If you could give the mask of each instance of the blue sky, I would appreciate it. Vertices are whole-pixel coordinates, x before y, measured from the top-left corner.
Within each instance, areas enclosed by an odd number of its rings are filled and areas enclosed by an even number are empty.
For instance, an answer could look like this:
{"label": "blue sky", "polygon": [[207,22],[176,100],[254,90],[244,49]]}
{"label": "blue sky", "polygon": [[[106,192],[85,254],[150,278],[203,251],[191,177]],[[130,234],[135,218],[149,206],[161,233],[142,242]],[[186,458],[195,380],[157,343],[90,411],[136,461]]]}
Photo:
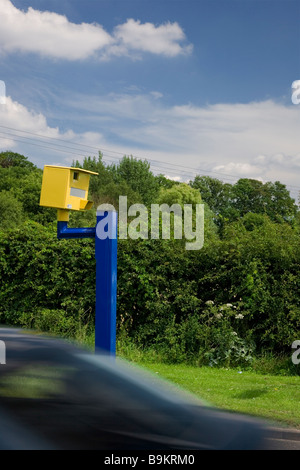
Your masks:
{"label": "blue sky", "polygon": [[14,0],[0,0],[0,79],[6,84],[6,102],[0,106],[0,150],[10,149],[23,154],[40,167],[46,164],[71,164],[74,159],[82,160],[85,155],[95,155],[101,150],[107,163],[116,162],[125,154],[148,159],[154,172],[183,181],[189,180],[197,174],[205,174],[230,182],[245,177],[285,183],[295,198],[300,188],[299,176],[300,164],[299,107],[291,102],[292,83],[300,78],[300,1],[288,0]]}

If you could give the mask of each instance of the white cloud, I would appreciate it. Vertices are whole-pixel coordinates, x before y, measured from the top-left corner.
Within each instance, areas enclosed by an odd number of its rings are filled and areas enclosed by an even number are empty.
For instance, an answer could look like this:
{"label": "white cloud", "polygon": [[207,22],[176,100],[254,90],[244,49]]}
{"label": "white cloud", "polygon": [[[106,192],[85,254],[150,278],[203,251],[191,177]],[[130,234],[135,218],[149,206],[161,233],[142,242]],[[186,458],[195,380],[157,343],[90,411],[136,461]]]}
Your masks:
{"label": "white cloud", "polygon": [[[70,122],[70,130],[64,133],[58,128],[50,127],[44,114],[36,113],[7,97],[7,105],[0,105],[0,123],[6,126],[27,131],[49,137],[48,141],[33,140],[32,143],[53,147],[48,149],[39,148],[27,142],[17,142],[0,128],[0,149],[5,150],[10,148],[28,156],[39,166],[50,163],[70,164],[74,158],[80,159],[87,155],[97,155],[97,150],[104,150],[104,160],[111,162],[125,154],[152,161],[151,166],[154,172],[165,174],[173,178],[180,177],[182,182],[198,174],[207,174],[225,181],[233,182],[238,179],[245,177],[258,179],[264,181],[280,181],[285,184],[300,188],[299,175],[300,161],[299,108],[293,105],[287,106],[271,101],[243,104],[219,104],[202,107],[198,107],[186,105],[169,107],[165,105],[162,98],[156,99],[151,91],[149,94],[111,94],[107,96],[99,96],[73,95],[63,103],[66,111],[64,122]],[[76,116],[92,131],[75,133],[72,129]],[[65,145],[74,147],[70,152],[62,147],[53,146],[52,138],[67,141]],[[56,141],[60,146],[65,143]]]}
{"label": "white cloud", "polygon": [[182,182],[182,177],[180,176],[174,176],[167,174],[164,176],[168,179],[178,182]]}
{"label": "white cloud", "polygon": [[258,165],[254,165],[250,163],[244,162],[229,162],[224,165],[218,165],[213,167],[212,171],[217,173],[224,174],[224,176],[228,175],[233,176],[237,178],[250,178],[254,179],[263,180],[263,176],[265,176],[266,169],[262,166]]}
{"label": "white cloud", "polygon": [[126,23],[117,26],[114,31],[114,36],[119,42],[121,46],[125,46],[128,50],[134,50],[147,52],[172,57],[176,56],[183,53],[187,53],[191,52],[192,46],[190,45],[183,47],[178,43],[185,40],[185,35],[178,23],[168,23],[158,26],[148,23],[141,24],[141,22],[129,18]]}
{"label": "white cloud", "polygon": [[272,165],[276,165],[281,167],[282,168],[288,168],[293,169],[296,171],[300,169],[300,153],[299,153],[292,155],[286,155],[282,153],[277,153],[279,154],[269,155],[262,155],[258,156],[255,160],[255,162],[260,163],[267,167],[271,167]]}
{"label": "white cloud", "polygon": [[0,14],[1,18],[0,39],[0,52],[5,53],[19,52],[28,53],[36,53],[46,57],[69,60],[80,60],[95,56],[106,59],[112,56],[131,55],[136,56],[136,52],[149,52],[155,54],[173,57],[183,53],[190,53],[192,45],[183,46],[179,43],[185,40],[185,36],[178,23],[168,23],[157,26],[150,23],[143,24],[130,18],[126,23],[116,26],[112,34],[108,33],[101,25],[96,23],[90,24],[86,23],[76,24],[69,21],[65,16],[52,12],[35,10],[30,6],[26,12],[18,9],[8,0],[0,0]]}
{"label": "white cloud", "polygon": [[0,0],[1,16],[0,43],[2,52],[12,52],[17,51],[38,53],[42,55],[57,58],[61,58],[72,60],[84,59],[92,55],[98,50],[112,43],[112,38],[100,25],[83,23],[79,25],[69,22],[65,16],[50,12],[41,12],[30,7],[27,12],[20,11],[8,0]]}
{"label": "white cloud", "polygon": [[58,127],[52,127],[48,125],[46,117],[42,114],[28,109],[21,104],[13,100],[8,95],[5,105],[0,105],[0,151],[11,150],[25,155],[38,166],[42,168],[44,164],[50,163],[63,165],[70,164],[73,160],[80,159],[84,156],[90,153],[96,155],[98,151],[89,150],[87,146],[98,148],[102,146],[105,141],[101,133],[85,132],[78,134],[74,133],[71,129],[62,133]]}
{"label": "white cloud", "polygon": [[35,131],[37,133],[41,132],[45,135],[50,138],[54,138],[58,137],[59,133],[58,128],[50,128],[47,124],[46,118],[43,114],[39,113],[29,110],[24,106],[18,102],[14,101],[8,96],[6,99],[6,104],[0,106],[0,113],[1,123],[5,123],[6,128],[12,128],[21,129],[26,132]]}
{"label": "white cloud", "polygon": [[[78,107],[76,114],[86,111],[94,124],[99,119],[99,127],[104,135],[108,132],[115,135],[115,150],[145,158],[167,162],[169,166],[155,164],[155,171],[164,172],[169,176],[181,174],[185,177],[189,171],[192,177],[195,173],[209,174],[214,177],[230,181],[245,177],[268,181],[278,181],[299,187],[300,145],[299,126],[300,122],[299,107],[292,105],[285,105],[271,100],[241,104],[219,104],[204,106],[185,105],[169,107],[164,104],[163,97],[158,100],[151,94],[111,94],[107,96],[78,96],[72,100],[74,107]],[[69,99],[67,107],[72,104]]]}
{"label": "white cloud", "polygon": [[[67,103],[93,113],[93,119],[103,116],[114,122],[113,128],[119,136],[132,140],[133,144],[140,145],[150,150],[167,151],[173,155],[198,155],[200,161],[210,162],[211,168],[228,163],[237,163],[243,161],[253,164],[253,159],[267,155],[298,155],[300,146],[299,127],[300,121],[299,108],[293,105],[287,106],[270,100],[266,101],[243,104],[218,104],[200,107],[186,105],[169,107],[165,106],[162,100],[156,100],[150,94],[111,94],[107,96],[79,97]],[[257,161],[254,166],[263,166],[267,165],[267,160]],[[268,164],[279,164],[279,158],[274,157],[272,161],[268,160]],[[289,160],[290,164],[296,161],[294,157]]]}

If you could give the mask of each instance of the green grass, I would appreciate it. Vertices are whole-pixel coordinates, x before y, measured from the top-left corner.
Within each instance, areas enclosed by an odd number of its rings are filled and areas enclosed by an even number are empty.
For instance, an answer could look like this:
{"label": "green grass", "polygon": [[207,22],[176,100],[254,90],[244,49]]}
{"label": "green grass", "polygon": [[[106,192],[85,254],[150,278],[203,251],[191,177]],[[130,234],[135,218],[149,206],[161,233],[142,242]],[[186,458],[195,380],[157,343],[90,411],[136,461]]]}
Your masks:
{"label": "green grass", "polygon": [[[168,381],[196,396],[207,404],[226,410],[250,415],[265,419],[271,424],[286,426],[300,429],[300,379],[298,367],[290,368],[290,358],[283,358],[267,355],[260,358],[255,361],[253,370],[245,370],[196,366],[184,364],[169,364],[163,363],[159,354],[152,349],[140,350],[130,343],[117,348],[117,356],[131,363],[136,364],[159,377]],[[84,339],[78,338],[79,342],[92,351],[94,350],[94,335],[86,335]],[[289,375],[292,370],[295,375]]]}
{"label": "green grass", "polygon": [[140,365],[158,376],[169,381],[186,390],[209,404],[219,408],[263,418],[273,425],[278,424],[300,429],[300,376],[293,376],[266,375],[250,371],[242,371],[231,369],[219,369],[207,367],[196,367],[184,365],[170,365],[143,361]]}

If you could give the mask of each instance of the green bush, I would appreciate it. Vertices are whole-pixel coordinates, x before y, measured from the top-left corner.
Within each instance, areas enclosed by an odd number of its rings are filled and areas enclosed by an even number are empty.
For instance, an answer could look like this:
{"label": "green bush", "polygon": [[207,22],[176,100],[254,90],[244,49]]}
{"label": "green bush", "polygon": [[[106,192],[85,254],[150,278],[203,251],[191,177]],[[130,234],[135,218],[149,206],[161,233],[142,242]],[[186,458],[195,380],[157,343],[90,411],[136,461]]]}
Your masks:
{"label": "green bush", "polygon": [[95,296],[94,244],[86,240],[57,240],[55,226],[45,227],[33,222],[27,222],[20,228],[15,230],[0,232],[0,276],[2,283],[0,293],[0,321],[10,324],[22,324],[28,326],[39,327],[43,324],[47,330],[59,329],[58,322],[54,320],[56,314],[60,319],[62,332],[74,329],[80,320],[84,325],[93,321]]}
{"label": "green bush", "polygon": [[199,315],[190,314],[178,324],[174,322],[168,326],[162,335],[158,337],[157,346],[159,350],[163,352],[163,356],[167,362],[184,362],[201,365],[220,366],[234,366],[239,365],[243,366],[250,365],[253,359],[255,346],[249,334],[241,337],[239,331],[243,332],[243,328],[239,328],[238,322],[242,322],[242,315],[238,313],[231,305],[217,306],[211,301],[208,301]]}
{"label": "green bush", "polygon": [[[186,362],[219,366],[250,365],[254,358],[266,352],[287,357],[293,341],[299,338],[300,314],[299,297],[299,232],[286,224],[279,224],[260,218],[259,224],[250,226],[249,230],[241,223],[233,224],[224,231],[224,239],[210,238],[200,251],[186,251],[184,240],[118,240],[118,273],[117,328],[118,340],[128,342],[140,351],[146,351],[168,362]],[[91,337],[94,327],[95,283],[94,240],[57,240],[56,223],[44,226],[29,220],[18,228],[0,232],[0,322],[41,329],[66,336]]]}
{"label": "green bush", "polygon": [[29,312],[23,312],[20,316],[19,321],[21,325],[27,328],[35,329],[43,332],[47,332],[63,336],[76,336],[77,323],[73,317],[67,317],[65,310],[54,309],[50,309],[42,308],[36,310],[34,309]]}

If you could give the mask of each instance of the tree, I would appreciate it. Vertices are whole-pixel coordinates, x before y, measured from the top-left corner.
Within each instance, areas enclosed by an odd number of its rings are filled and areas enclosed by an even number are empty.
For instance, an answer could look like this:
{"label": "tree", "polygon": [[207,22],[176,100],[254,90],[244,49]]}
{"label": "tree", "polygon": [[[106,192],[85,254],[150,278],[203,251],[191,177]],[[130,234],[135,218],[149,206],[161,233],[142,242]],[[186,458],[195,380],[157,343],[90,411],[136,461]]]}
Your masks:
{"label": "tree", "polygon": [[178,182],[167,178],[162,174],[158,174],[160,175],[156,175],[155,178],[158,183],[160,188],[163,188],[168,189],[175,185],[181,184]]}
{"label": "tree", "polygon": [[228,183],[224,183],[217,179],[207,176],[201,176],[197,175],[194,180],[189,183],[192,188],[199,190],[202,198],[212,213],[212,219],[216,227],[218,227],[219,233],[221,234],[226,224],[231,221],[237,220],[239,216],[239,212],[232,206],[232,185]]}
{"label": "tree", "polygon": [[138,160],[132,156],[124,156],[118,165],[112,165],[111,168],[113,172],[115,180],[118,183],[123,180],[131,187],[134,192],[139,193],[142,199],[138,202],[148,205],[152,203],[156,197],[159,186],[158,182],[150,169],[150,164],[145,160]]}
{"label": "tree", "polygon": [[298,208],[294,201],[291,197],[285,185],[277,181],[275,183],[269,182],[264,183],[258,180],[245,178],[239,179],[236,183],[232,185],[210,177],[197,175],[194,180],[190,182],[191,187],[199,190],[203,199],[208,205],[215,215],[215,220],[222,234],[225,225],[237,220],[248,213],[261,214],[266,214],[274,221],[279,222],[283,221],[292,222],[296,219]]}
{"label": "tree", "polygon": [[203,176],[197,175],[194,180],[189,183],[193,189],[198,189],[201,195],[202,200],[206,202],[211,210],[217,215],[224,212],[229,205],[230,197],[231,185],[209,176]]}
{"label": "tree", "polygon": [[106,166],[103,160],[103,156],[100,151],[97,160],[96,157],[85,157],[82,165],[77,161],[73,162],[72,166],[96,172],[99,175],[92,175],[90,180],[89,191],[91,200],[93,200],[95,206],[104,203],[112,204],[118,211],[119,201],[119,196],[127,196],[128,200],[127,199],[128,206],[141,201],[141,195],[133,189],[131,185],[121,177],[116,176],[117,168],[115,165],[110,166]]}
{"label": "tree", "polygon": [[99,194],[103,194],[103,188],[108,185],[114,182],[113,174],[109,167],[107,167],[103,161],[103,156],[101,152],[98,153],[98,158],[94,157],[85,157],[82,164],[77,160],[74,162],[73,160],[72,166],[74,167],[81,168],[98,173],[98,175],[92,175],[90,181],[89,189],[89,193],[92,195],[92,199],[99,199]]}
{"label": "tree", "polygon": [[18,227],[22,224],[24,220],[24,216],[22,204],[13,194],[12,192],[4,190],[0,192],[0,230],[4,230],[13,229]]}
{"label": "tree", "polygon": [[0,191],[8,191],[15,199],[21,203],[24,219],[31,219],[39,222],[43,224],[51,222],[56,219],[55,210],[39,206],[42,178],[42,170],[38,168],[24,156],[13,152],[2,152],[0,155]]}
{"label": "tree", "polygon": [[20,167],[22,168],[33,169],[37,167],[31,162],[26,157],[20,154],[9,151],[5,151],[7,152],[1,152],[0,155],[0,167],[6,168],[11,167]]}
{"label": "tree", "polygon": [[200,192],[192,188],[188,184],[182,183],[177,185],[173,185],[172,187],[167,189],[163,188],[160,191],[156,200],[159,205],[164,203],[170,206],[173,204],[179,204],[183,207],[184,204],[200,204],[202,201],[201,197]]}
{"label": "tree", "polygon": [[93,194],[93,201],[98,205],[104,203],[112,204],[118,212],[119,206],[119,196],[127,196],[127,203],[128,207],[136,203],[140,203],[141,197],[138,193],[134,191],[130,185],[126,183],[127,182],[122,180],[119,182],[111,182],[104,186],[100,188],[96,194]]}
{"label": "tree", "polygon": [[241,179],[232,187],[231,202],[232,206],[239,212],[239,216],[243,217],[246,213],[251,212],[259,214],[267,214],[272,220],[280,222],[281,220],[290,221],[295,218],[298,209],[293,198],[291,198],[286,186],[277,181],[275,183],[269,182],[265,183],[265,184],[260,181],[252,179]]}
{"label": "tree", "polygon": [[200,192],[189,185],[185,183],[181,183],[174,185],[170,189],[161,188],[156,201],[159,204],[166,204],[170,207],[174,204],[179,204],[183,208],[185,204],[191,204],[193,208],[193,223],[195,228],[195,209],[197,204],[204,204],[204,235],[205,241],[216,238],[217,232],[217,227],[214,221],[214,216],[208,205],[202,200]]}

